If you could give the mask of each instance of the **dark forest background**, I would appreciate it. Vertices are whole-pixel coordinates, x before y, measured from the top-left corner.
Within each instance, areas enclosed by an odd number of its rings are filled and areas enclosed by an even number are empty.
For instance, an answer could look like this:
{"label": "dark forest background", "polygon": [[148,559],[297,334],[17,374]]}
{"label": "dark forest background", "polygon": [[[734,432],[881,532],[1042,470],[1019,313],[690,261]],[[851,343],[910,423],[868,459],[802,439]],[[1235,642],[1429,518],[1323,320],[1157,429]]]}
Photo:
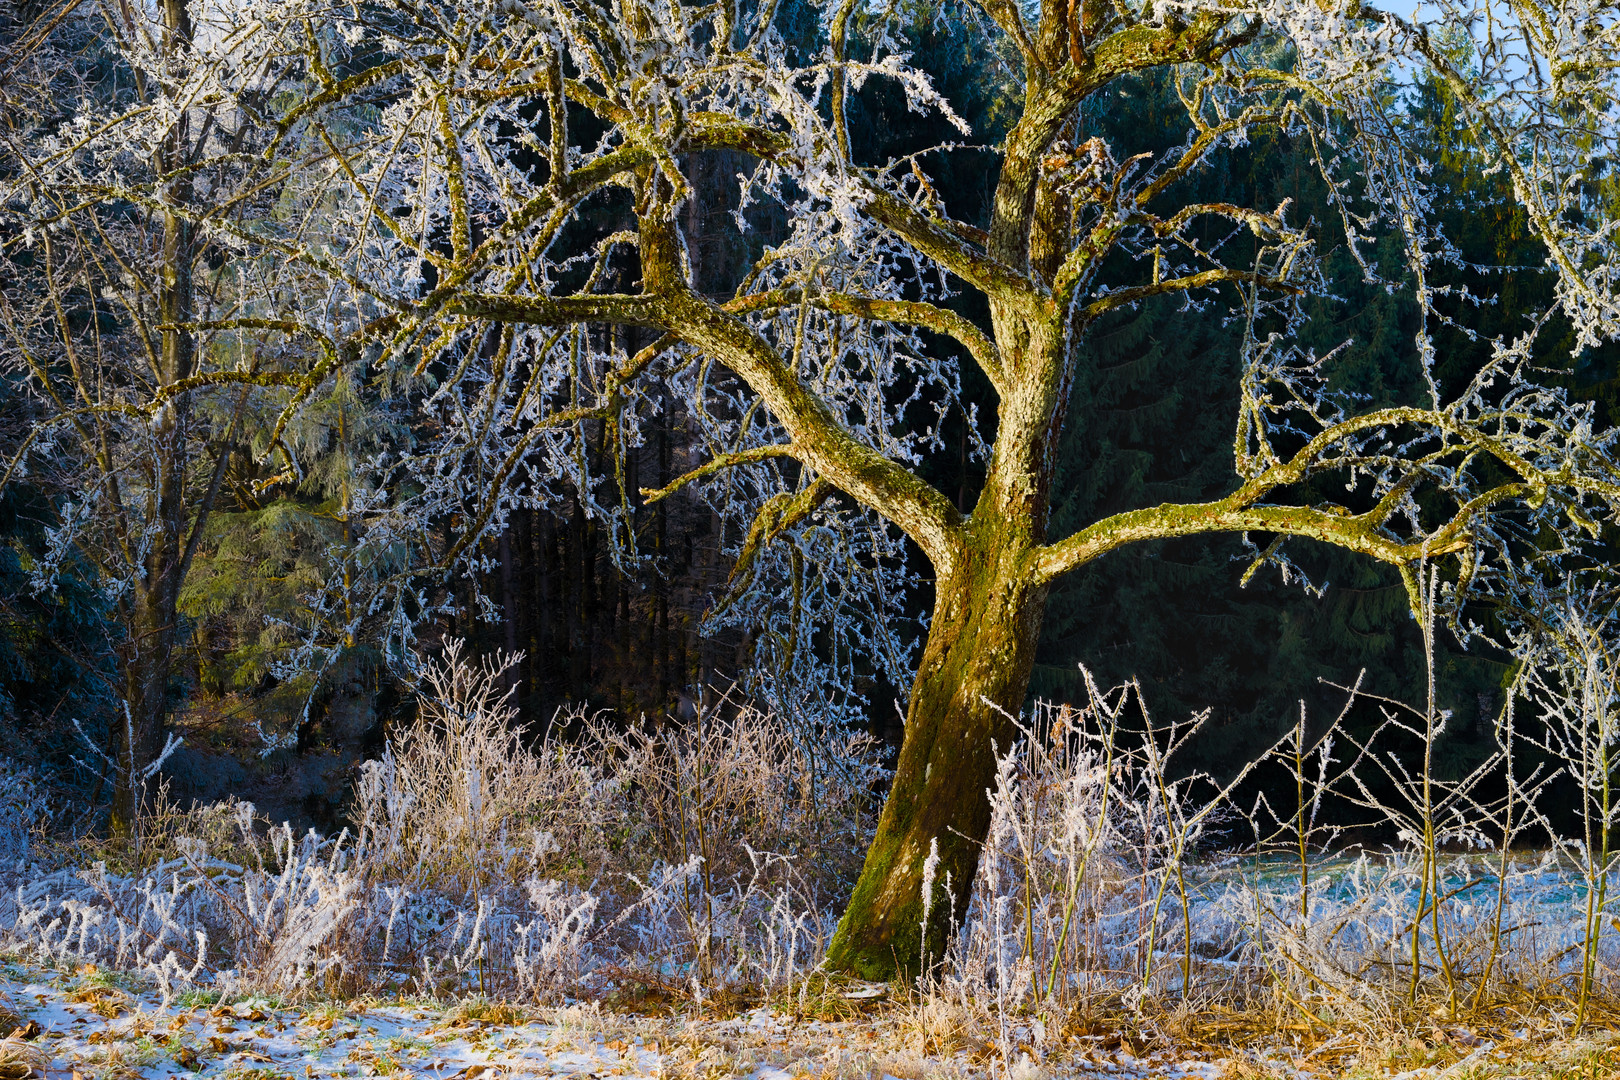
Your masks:
{"label": "dark forest background", "polygon": [[[1203,765],[1230,769],[1297,720],[1301,701],[1324,718],[1338,707],[1332,688],[1365,670],[1369,690],[1414,701],[1423,695],[1425,664],[1402,584],[1392,571],[1338,551],[1300,546],[1287,551],[1318,591],[1266,569],[1240,587],[1249,560],[1239,537],[1210,537],[1139,546],[1113,554],[1061,582],[1051,597],[1032,694],[1078,701],[1084,663],[1104,685],[1135,677],[1162,716],[1210,708]],[[171,799],[249,797],[271,816],[324,827],[340,820],[354,763],[377,750],[410,701],[374,647],[360,639],[319,675],[284,670],[306,595],[324,576],[323,551],[343,522],[333,471],[265,490],[247,449],[231,462],[226,491],[184,590],[185,655],[171,689],[171,725],[187,742],[167,766]],[[461,636],[477,651],[521,651],[512,693],[523,718],[538,735],[561,706],[579,702],[624,717],[689,717],[697,686],[730,684],[749,665],[753,643],[745,632],[705,633],[705,615],[730,573],[716,517],[696,500],[678,495],[635,513],[639,545],[650,561],[632,574],[615,567],[603,526],[574,498],[544,511],[519,511],[488,553],[495,568],[480,586],[494,604],[483,616],[443,616],[420,636],[426,644]],[[1130,507],[1217,497],[1231,488],[1240,331],[1220,302],[1195,310],[1172,298],[1115,314],[1083,343],[1057,475],[1054,536]],[[82,760],[81,729],[92,737],[118,720],[109,660],[114,643],[99,583],[86,571],[42,583],[33,575],[58,506],[73,495],[22,480],[0,498],[0,735],[10,755],[82,785],[88,815],[103,795]],[[1414,344],[1416,308],[1400,291],[1367,281],[1348,252],[1308,148],[1281,137],[1224,152],[1202,179],[1210,198],[1268,207],[1289,200],[1293,219],[1314,218],[1335,272],[1336,298],[1318,300],[1306,343],[1324,354],[1346,342],[1329,367],[1334,383],[1379,405],[1415,400],[1421,385]],[[1449,234],[1466,263],[1522,266],[1506,273],[1443,268],[1480,298],[1450,313],[1482,337],[1442,330],[1439,379],[1456,384],[1473,368],[1492,334],[1515,332],[1551,295],[1530,235],[1499,184],[1462,153],[1443,94],[1426,91],[1392,102],[1429,146]],[[767,211],[746,235],[735,227],[738,161],[718,153],[685,162],[697,196],[684,220],[698,282],[721,292],[772,233]],[[1478,638],[1466,649],[1445,636],[1437,659],[1441,705],[1454,713],[1443,748],[1452,769],[1483,756],[1508,674],[1505,659]],[[949,25],[930,22],[913,46],[986,147],[994,147],[1003,110],[992,62]],[[1168,148],[1181,130],[1170,86],[1133,81],[1098,97],[1084,120],[1091,131],[1132,152]],[[871,79],[852,105],[851,126],[861,160],[919,151],[957,137],[943,122],[910,111],[900,91]],[[661,487],[691,467],[681,405],[671,398],[626,466],[629,491]],[[984,217],[994,176],[993,148],[920,157],[935,189],[962,218]],[[1615,415],[1620,381],[1612,352],[1573,362],[1556,330],[1542,338],[1547,363],[1574,394],[1597,401],[1602,424]],[[947,450],[928,461],[929,479],[968,508],[982,474],[960,413],[945,428]],[[897,747],[902,691],[873,676],[865,689],[871,732]],[[17,383],[0,384],[0,424],[16,435],[28,421],[29,402]],[[963,398],[993,424],[991,391],[967,365]],[[921,618],[930,599],[926,580],[910,595],[910,617]],[[295,744],[263,755],[264,734],[295,733]],[[472,581],[448,587],[470,605]],[[801,32],[811,41],[819,31],[807,10]],[[330,452],[352,452],[340,433]]]}

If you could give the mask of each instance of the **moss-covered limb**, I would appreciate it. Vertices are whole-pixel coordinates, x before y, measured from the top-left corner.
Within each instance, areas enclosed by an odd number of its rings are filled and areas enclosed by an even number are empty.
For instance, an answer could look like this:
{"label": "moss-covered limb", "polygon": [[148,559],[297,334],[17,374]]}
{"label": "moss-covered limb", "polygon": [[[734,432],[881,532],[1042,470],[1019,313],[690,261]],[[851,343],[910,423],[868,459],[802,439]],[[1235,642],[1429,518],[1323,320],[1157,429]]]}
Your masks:
{"label": "moss-covered limb", "polygon": [[771,444],[718,455],[696,468],[678,477],[666,486],[656,489],[641,487],[640,492],[646,504],[650,505],[664,499],[693,482],[714,475],[727,469],[779,458],[794,456],[794,448],[789,444]]}
{"label": "moss-covered limb", "polygon": [[980,6],[1000,30],[1011,38],[1021,54],[1026,68],[1038,63],[1038,54],[1028,26],[1023,17],[1023,7],[1015,0],[981,0]]}
{"label": "moss-covered limb", "polygon": [[1403,544],[1378,530],[1382,517],[1373,512],[1356,516],[1339,508],[1232,505],[1228,499],[1204,504],[1167,504],[1118,514],[1097,523],[1059,543],[1044,548],[1035,559],[1034,573],[1047,582],[1112,550],[1132,543],[1208,533],[1262,531],[1315,539],[1399,566],[1424,558],[1453,553],[1468,547],[1472,541],[1467,530],[1475,514],[1462,510],[1443,526],[1421,539]]}
{"label": "moss-covered limb", "polygon": [[1170,17],[1159,23],[1138,23],[1124,27],[1096,43],[1086,64],[1066,70],[1066,90],[1070,93],[1088,93],[1119,76],[1147,69],[1183,64],[1210,62],[1226,50],[1220,36],[1234,18],[1219,8],[1197,13],[1189,22]]}
{"label": "moss-covered limb", "polygon": [[[148,402],[138,407],[139,411],[149,415],[155,413],[171,400],[206,387],[237,385],[248,387],[301,387],[311,380],[311,375],[297,372],[269,372],[229,369],[196,374],[156,388]],[[325,369],[323,365],[315,370],[319,373]]]}
{"label": "moss-covered limb", "polygon": [[560,210],[570,208],[590,193],[617,182],[653,161],[652,151],[640,146],[621,147],[558,175],[556,181],[528,200],[504,221],[491,235],[481,242],[466,261],[468,266],[480,266],[535,222],[554,215]]}
{"label": "moss-covered limb", "polygon": [[[1031,73],[1026,89],[1023,115],[1009,133],[991,209],[987,254],[998,264],[1009,267],[1021,278],[1029,282],[1035,295],[1045,295],[1045,285],[1025,276],[1030,270],[1029,258],[1033,240],[1031,226],[1036,204],[1037,187],[1043,171],[1043,160],[1060,131],[1068,124],[1077,105],[1094,87],[1067,94],[1051,78],[1038,70]],[[1046,241],[1067,248],[1068,236],[1048,237]],[[1066,234],[1069,224],[1066,220],[1059,226]]]}
{"label": "moss-covered limb", "polygon": [[449,301],[441,310],[447,315],[486,319],[497,322],[547,326],[571,325],[589,322],[662,328],[659,300],[649,295],[604,293],[561,296],[530,296],[473,292],[466,292]]}
{"label": "moss-covered limb", "polygon": [[846,36],[849,19],[855,7],[855,0],[841,0],[829,27],[829,45],[833,61],[836,65],[831,86],[831,117],[840,161],[847,163],[851,160],[847,118],[845,114],[845,101],[848,79],[846,61]]}
{"label": "moss-covered limb", "polygon": [[260,156],[265,161],[275,160],[280,144],[300,120],[323,107],[350,99],[356,92],[405,73],[407,66],[405,59],[392,59],[363,70],[336,82],[295,105],[277,121],[275,133]]}
{"label": "moss-covered limb", "polygon": [[938,571],[949,567],[955,559],[963,518],[952,502],[920,477],[863,442],[844,427],[830,407],[802,381],[774,346],[743,320],[693,291],[686,280],[673,223],[659,216],[655,207],[641,218],[643,270],[647,291],[655,297],[658,323],[728,367],[748,384],[785,429],[798,459],[840,489],[897,524],[921,547]]}
{"label": "moss-covered limb", "polygon": [[810,300],[816,306],[833,313],[920,327],[951,338],[963,346],[1000,393],[1005,393],[1006,374],[998,348],[990,338],[969,320],[957,313],[926,302],[872,299],[841,293],[820,293]]}
{"label": "moss-covered limb", "polygon": [[462,140],[455,126],[455,118],[450,116],[450,95],[441,93],[434,99],[433,106],[439,125],[439,137],[444,147],[444,198],[450,205],[450,256],[456,262],[467,262],[467,254],[473,244],[473,229],[467,210],[467,165],[462,159]]}
{"label": "moss-covered limb", "polygon": [[904,201],[877,187],[871,185],[865,210],[877,221],[958,276],[986,294],[1013,297],[1032,297],[1040,295],[1040,287],[1028,276],[982,251],[977,250],[953,228],[922,213]]}
{"label": "moss-covered limb", "polygon": [[[905,736],[894,778],[861,874],[828,952],[828,966],[878,979],[916,972],[921,963],[942,957],[952,918],[964,913],[990,817],[987,789],[994,783],[996,752],[1009,749],[1017,734],[1012,721],[1026,694],[1046,593],[1027,572],[1012,521],[990,529],[982,518],[956,572],[939,578],[929,636],[910,699]],[[924,901],[923,884],[932,877],[930,901]],[[931,874],[927,868],[932,850],[939,859]]]}
{"label": "moss-covered limb", "polygon": [[1067,31],[1055,38],[1051,27],[1044,27],[1040,46],[1030,41],[1027,28],[1015,5],[988,5],[987,12],[1020,43],[1028,68],[1023,114],[1008,137],[993,205],[991,226],[977,251],[955,224],[935,220],[872,184],[867,213],[986,294],[1034,299],[1046,292],[1040,281],[1026,273],[1031,247],[1067,250],[1067,220],[1045,222],[1043,235],[1034,237],[1032,227],[1043,157],[1079,102],[1122,74],[1147,68],[1208,59],[1218,47],[1218,37],[1227,20],[1221,14],[1203,14],[1189,23],[1129,26],[1105,37],[1089,54],[1069,53]]}
{"label": "moss-covered limb", "polygon": [[752,521],[728,578],[728,593],[715,606],[716,615],[730,607],[743,592],[759,553],[778,536],[806,519],[834,494],[835,488],[823,478],[817,477],[801,491],[780,493],[767,500]]}
{"label": "moss-covered limb", "polygon": [[628,123],[635,119],[634,114],[629,108],[592,89],[583,81],[571,78],[565,78],[564,83],[565,92],[569,100],[586,108],[601,118],[615,124]]}
{"label": "moss-covered limb", "polygon": [[999,392],[1005,392],[1005,373],[997,346],[982,330],[960,314],[927,302],[872,298],[839,292],[814,292],[809,295],[800,287],[784,287],[739,296],[722,304],[723,309],[733,315],[777,310],[804,302],[833,314],[919,327],[954,339],[966,349]]}
{"label": "moss-covered limb", "polygon": [[1089,52],[1069,49],[1066,20],[1056,17],[1061,5],[1049,4],[1037,52],[1028,58],[1023,113],[1007,137],[1000,175],[992,203],[988,255],[1019,273],[1029,266],[1030,251],[1068,238],[1034,237],[1032,231],[1044,156],[1081,102],[1120,76],[1141,70],[1209,59],[1229,18],[1221,12],[1203,12],[1187,23],[1172,19],[1157,25],[1130,24],[1093,43]]}
{"label": "moss-covered limb", "polygon": [[1269,290],[1302,295],[1305,290],[1285,280],[1245,270],[1221,267],[1147,285],[1130,287],[1113,291],[1085,306],[1083,310],[1085,319],[1093,319],[1113,309],[1135,303],[1150,297],[1177,292],[1186,292],[1225,283],[1251,284]]}
{"label": "moss-covered limb", "polygon": [[1166,168],[1153,180],[1136,193],[1134,201],[1138,209],[1145,210],[1173,185],[1184,179],[1204,161],[1206,155],[1226,136],[1238,132],[1250,132],[1280,124],[1285,114],[1266,106],[1249,106],[1239,113],[1218,124],[1208,124],[1189,107],[1189,119],[1198,126],[1198,134],[1176,162]]}
{"label": "moss-covered limb", "polygon": [[[1539,492],[1560,484],[1584,493],[1620,499],[1620,485],[1591,475],[1577,475],[1564,470],[1549,473],[1513,449],[1505,439],[1487,432],[1483,422],[1465,423],[1451,412],[1410,407],[1392,407],[1353,417],[1324,429],[1285,462],[1275,462],[1247,480],[1231,498],[1241,505],[1253,504],[1278,488],[1297,483],[1319,467],[1322,458],[1329,448],[1365,431],[1403,426],[1427,427],[1437,436],[1453,439],[1453,449],[1488,454]],[[1495,422],[1539,422],[1537,418],[1517,416],[1509,413],[1490,418]],[[1438,460],[1448,448],[1428,456],[1427,461]]]}

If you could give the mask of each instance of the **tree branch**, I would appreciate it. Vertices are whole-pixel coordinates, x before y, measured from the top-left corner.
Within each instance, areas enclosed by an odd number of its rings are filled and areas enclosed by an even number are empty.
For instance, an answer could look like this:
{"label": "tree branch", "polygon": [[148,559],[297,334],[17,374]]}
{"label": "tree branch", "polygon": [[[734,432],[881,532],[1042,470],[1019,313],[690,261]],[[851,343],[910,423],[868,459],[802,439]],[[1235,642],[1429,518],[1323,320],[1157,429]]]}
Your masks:
{"label": "tree branch", "polygon": [[913,246],[986,294],[1007,297],[1034,297],[1039,295],[1040,286],[1030,278],[982,251],[976,250],[944,223],[934,221],[894,195],[869,184],[870,197],[866,209],[873,219],[895,232]]}
{"label": "tree branch", "polygon": [[1143,541],[1222,532],[1264,531],[1311,538],[1366,555],[1395,566],[1462,550],[1472,542],[1466,528],[1474,513],[1464,508],[1441,528],[1421,540],[1403,544],[1379,531],[1382,514],[1353,515],[1343,509],[1263,505],[1243,506],[1235,497],[1204,504],[1169,504],[1117,514],[1096,523],[1061,542],[1041,549],[1033,559],[1033,569],[1039,581],[1047,582],[1116,548]]}
{"label": "tree branch", "polygon": [[[1308,537],[1365,554],[1394,565],[1463,550],[1473,542],[1468,532],[1474,520],[1494,505],[1518,498],[1535,505],[1558,484],[1611,500],[1620,499],[1620,484],[1592,476],[1572,476],[1564,468],[1552,473],[1535,465],[1498,438],[1443,412],[1404,407],[1376,411],[1335,424],[1318,434],[1290,459],[1270,466],[1224,499],[1202,504],[1170,504],[1114,515],[1037,552],[1033,563],[1039,580],[1048,581],[1126,543],[1214,532],[1265,531]],[[1362,432],[1379,428],[1416,425],[1454,441],[1431,459],[1447,452],[1484,453],[1519,476],[1517,481],[1494,486],[1458,506],[1446,523],[1419,539],[1403,543],[1382,531],[1385,522],[1420,479],[1416,474],[1403,477],[1370,511],[1357,515],[1342,507],[1297,507],[1258,504],[1274,490],[1294,484],[1322,466],[1322,455],[1332,446]],[[1571,503],[1570,513],[1580,521],[1581,511]]]}
{"label": "tree branch", "polygon": [[725,610],[741,594],[759,553],[779,535],[809,517],[836,489],[824,478],[818,477],[798,493],[782,492],[767,500],[751,523],[741,549],[728,578],[729,594],[715,605],[715,614]]}
{"label": "tree branch", "polygon": [[925,302],[873,299],[842,293],[820,293],[811,297],[810,303],[831,313],[916,326],[952,338],[964,347],[988,377],[999,392],[1005,394],[1006,373],[996,344],[967,318],[955,312]]}
{"label": "tree branch", "polygon": [[923,550],[942,573],[955,563],[963,517],[945,495],[847,430],[824,401],[805,385],[769,342],[742,319],[693,292],[686,280],[673,224],[654,212],[641,219],[643,270],[647,290],[658,297],[657,322],[728,366],[749,385],[783,426],[798,459],[863,504],[897,523]]}
{"label": "tree branch", "polygon": [[1302,288],[1286,281],[1251,271],[1227,268],[1219,268],[1147,285],[1125,288],[1113,291],[1087,305],[1083,310],[1083,318],[1092,319],[1114,309],[1154,296],[1174,292],[1183,292],[1227,282],[1240,282],[1298,295],[1304,292]]}
{"label": "tree branch", "polygon": [[555,297],[467,292],[454,297],[440,309],[446,314],[504,322],[551,326],[590,322],[664,328],[656,299],[645,295],[623,294],[590,294]]}
{"label": "tree branch", "polygon": [[673,494],[690,483],[718,473],[727,469],[774,459],[795,456],[793,447],[788,444],[772,444],[719,455],[699,467],[684,474],[661,489],[643,488],[639,489],[646,505],[651,505]]}

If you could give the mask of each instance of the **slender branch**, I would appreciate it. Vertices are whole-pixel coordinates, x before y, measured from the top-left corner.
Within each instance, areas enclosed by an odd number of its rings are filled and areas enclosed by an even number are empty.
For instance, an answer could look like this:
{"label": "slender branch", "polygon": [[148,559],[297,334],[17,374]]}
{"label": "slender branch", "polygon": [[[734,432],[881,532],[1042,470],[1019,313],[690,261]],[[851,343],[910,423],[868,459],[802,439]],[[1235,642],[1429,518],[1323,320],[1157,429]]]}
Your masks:
{"label": "slender branch", "polygon": [[1119,289],[1109,293],[1087,305],[1083,310],[1083,317],[1087,319],[1095,318],[1108,311],[1132,304],[1153,296],[1176,292],[1184,292],[1228,282],[1250,284],[1277,291],[1298,295],[1306,291],[1299,286],[1284,280],[1251,271],[1231,268],[1219,268],[1147,285]]}
{"label": "slender branch", "polygon": [[455,296],[440,309],[447,315],[487,319],[504,322],[552,326],[591,322],[664,328],[657,300],[651,296],[626,294],[593,294],[553,297],[466,292]]}
{"label": "slender branch", "polygon": [[835,492],[835,488],[825,478],[817,477],[800,492],[781,492],[767,500],[751,523],[728,580],[731,590],[715,607],[716,614],[723,611],[741,595],[760,552],[779,535],[806,519]]}
{"label": "slender branch", "polygon": [[842,293],[821,293],[810,298],[812,304],[832,313],[917,326],[954,339],[964,347],[1000,392],[1005,393],[1006,374],[997,345],[968,319],[957,313],[926,302],[873,299]]}
{"label": "slender branch", "polygon": [[869,186],[870,195],[866,210],[876,221],[897,233],[913,246],[986,294],[1009,298],[1033,298],[1040,295],[1042,287],[1031,278],[982,251],[976,250],[951,228],[926,216],[899,198],[874,186]]}
{"label": "slender branch", "polygon": [[662,488],[640,488],[640,494],[644,495],[645,505],[651,505],[660,501],[693,482],[714,475],[727,469],[774,459],[794,456],[793,446],[786,444],[771,444],[723,454],[684,474]]}

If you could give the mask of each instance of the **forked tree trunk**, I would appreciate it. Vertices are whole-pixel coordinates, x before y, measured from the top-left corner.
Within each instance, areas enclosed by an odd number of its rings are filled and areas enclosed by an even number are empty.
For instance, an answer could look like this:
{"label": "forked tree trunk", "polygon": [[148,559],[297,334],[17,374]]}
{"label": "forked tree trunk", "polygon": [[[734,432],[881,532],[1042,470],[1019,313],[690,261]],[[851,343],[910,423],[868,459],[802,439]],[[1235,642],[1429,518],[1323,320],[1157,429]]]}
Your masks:
{"label": "forked tree trunk", "polygon": [[[929,635],[910,698],[905,734],[893,782],[853,895],[829,949],[828,966],[878,980],[909,974],[941,957],[954,919],[964,912],[990,818],[987,790],[993,782],[997,751],[1005,753],[1017,734],[1013,723],[1026,694],[1045,605],[1045,585],[1031,585],[1026,563],[1029,546],[1011,530],[988,523],[976,529],[955,574],[939,580]],[[924,901],[923,886],[931,851],[937,851],[929,900]]]}

